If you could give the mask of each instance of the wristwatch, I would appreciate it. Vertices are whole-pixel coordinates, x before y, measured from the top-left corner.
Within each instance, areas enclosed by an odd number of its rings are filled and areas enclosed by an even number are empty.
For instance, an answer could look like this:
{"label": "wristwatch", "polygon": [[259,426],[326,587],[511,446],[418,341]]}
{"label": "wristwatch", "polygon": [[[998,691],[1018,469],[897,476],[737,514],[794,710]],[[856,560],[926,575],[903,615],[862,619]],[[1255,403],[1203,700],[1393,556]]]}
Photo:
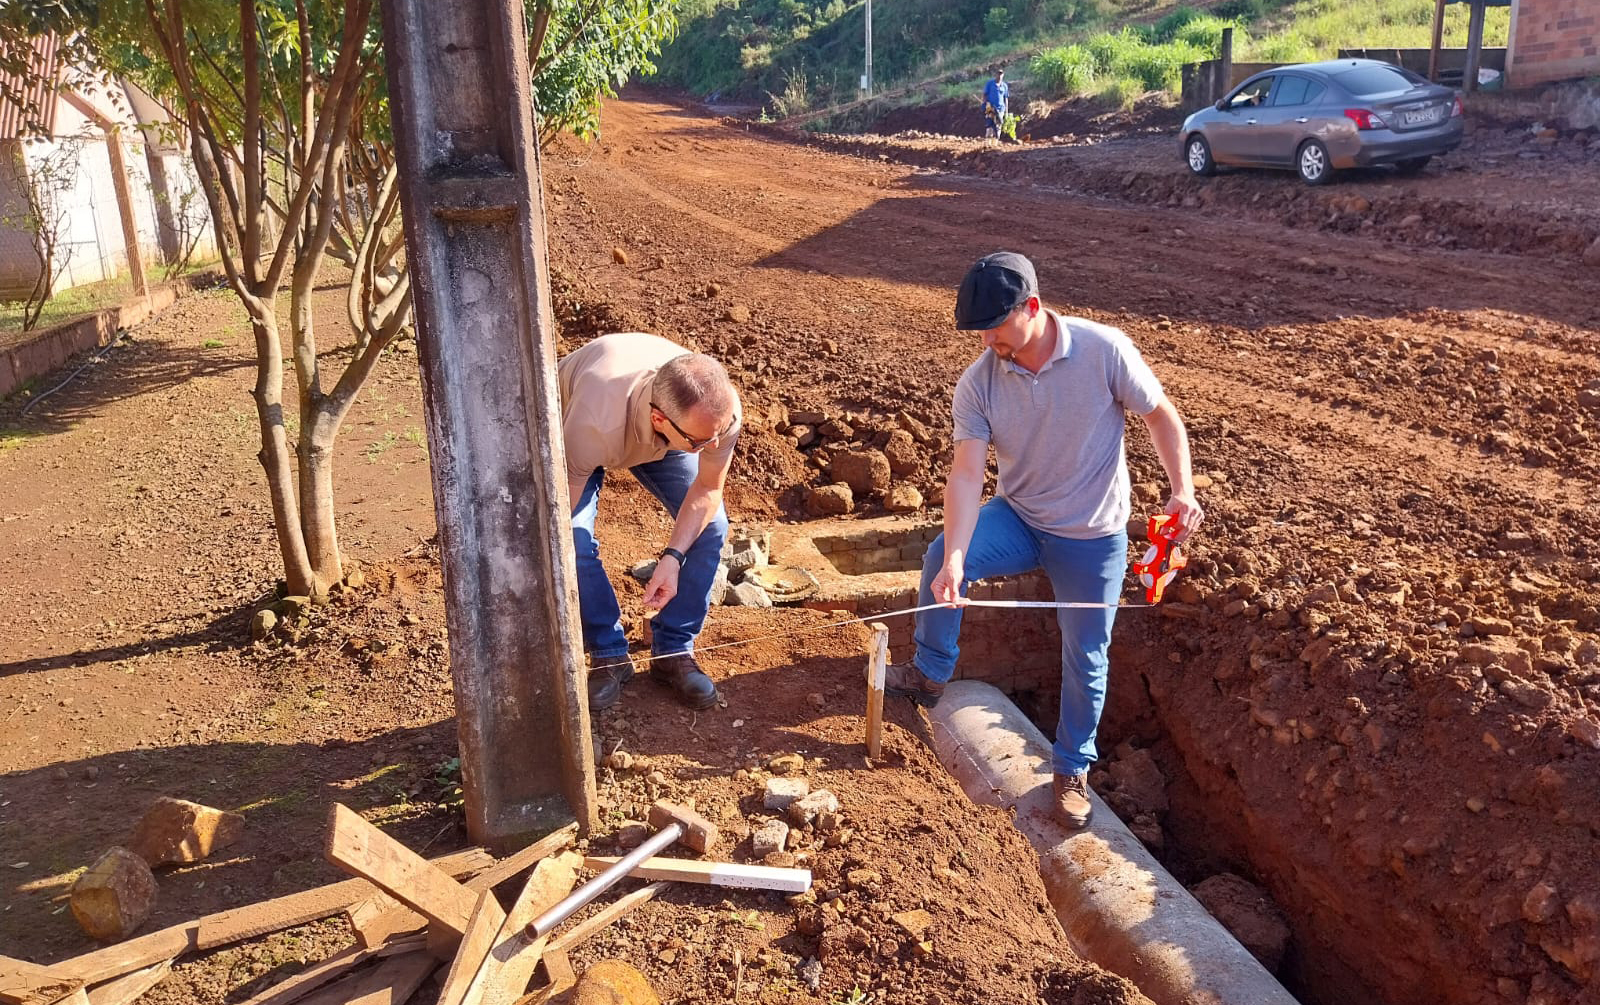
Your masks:
{"label": "wristwatch", "polygon": [[685,564],[686,558],[683,552],[671,547],[664,548],[657,559],[669,556],[675,559],[681,568]]}

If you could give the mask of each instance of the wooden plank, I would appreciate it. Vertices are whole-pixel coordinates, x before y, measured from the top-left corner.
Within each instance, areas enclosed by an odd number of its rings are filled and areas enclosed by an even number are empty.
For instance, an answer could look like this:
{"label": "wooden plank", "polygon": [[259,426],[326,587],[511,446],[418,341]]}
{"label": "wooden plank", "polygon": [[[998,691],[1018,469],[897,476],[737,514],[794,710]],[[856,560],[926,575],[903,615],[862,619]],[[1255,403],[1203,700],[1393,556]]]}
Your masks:
{"label": "wooden plank", "polygon": [[428,920],[382,891],[376,891],[372,896],[353,905],[346,912],[347,919],[359,945],[367,949],[379,945],[402,933],[418,931],[426,926]]}
{"label": "wooden plank", "polygon": [[658,881],[631,892],[551,939],[544,957],[547,961],[555,954],[565,954],[627,912],[651,899],[667,888],[667,883]]}
{"label": "wooden plank", "polygon": [[549,834],[525,848],[506,857],[484,870],[467,882],[467,886],[474,891],[489,889],[515,877],[550,856],[566,850],[576,841],[578,826],[574,822]]}
{"label": "wooden plank", "polygon": [[546,986],[517,1000],[514,1005],[544,1005],[558,995],[562,994],[576,985],[577,979],[566,952],[555,950],[553,941],[541,956],[549,981]]}
{"label": "wooden plank", "polygon": [[[736,888],[774,890],[795,893],[803,892],[811,886],[811,872],[806,869],[786,868],[654,857],[645,860],[628,873],[635,878],[688,882]],[[590,856],[585,859],[585,868],[600,872],[618,861],[618,857]]]}
{"label": "wooden plank", "polygon": [[[276,930],[272,925],[287,918],[289,924],[305,923],[293,919],[305,917],[306,905],[324,905],[331,901],[344,901],[330,913],[335,913],[349,903],[379,891],[365,879],[352,879],[186,922],[54,964],[48,968],[53,978],[98,984],[197,949],[211,948]],[[476,872],[493,858],[482,849],[474,848],[437,858],[433,864],[452,873]],[[313,912],[307,921],[329,916]],[[2,997],[0,1005],[13,1005]],[[330,898],[330,890],[340,891]]]}
{"label": "wooden plank", "polygon": [[464,1005],[481,968],[493,947],[506,918],[506,914],[497,901],[492,890],[485,890],[479,894],[476,905],[462,936],[460,946],[452,962],[438,999],[438,1005]]}
{"label": "wooden plank", "polygon": [[[379,890],[370,898],[351,907],[348,917],[359,944],[369,948],[383,943],[400,933],[419,930],[426,925],[426,919]],[[491,865],[467,881],[466,886],[475,892],[492,888],[520,874],[544,859],[571,846],[577,836],[577,824],[572,823]]]}
{"label": "wooden plank", "polygon": [[46,966],[8,957],[0,956],[0,1003],[7,1005],[49,1005],[82,988],[85,980],[63,977]]}
{"label": "wooden plank", "polygon": [[201,922],[191,921],[119,943],[51,965],[50,971],[57,978],[91,984],[100,983],[181,955],[195,948]]}
{"label": "wooden plank", "polygon": [[873,633],[866,673],[867,677],[867,710],[866,743],[869,757],[875,761],[881,758],[881,749],[886,670],[888,658],[888,627],[880,622],[874,622],[869,627]]}
{"label": "wooden plank", "polygon": [[367,970],[314,993],[301,1001],[298,1005],[404,1005],[441,964],[434,956],[424,951],[394,956]]}
{"label": "wooden plank", "polygon": [[[367,879],[358,878],[285,896],[202,918],[196,949],[202,951],[328,917],[344,910],[363,898],[378,892]],[[426,863],[454,883],[451,874],[462,870],[463,865],[476,865],[491,857],[480,849],[471,849],[466,852],[444,857],[436,863]]]}
{"label": "wooden plank", "polygon": [[354,947],[340,952],[252,996],[240,1005],[286,1005],[299,1000],[311,992],[343,976],[360,964],[373,957],[375,951]]}
{"label": "wooden plank", "polygon": [[166,960],[94,987],[88,991],[89,1005],[130,1005],[167,976],[171,969],[173,960]]}
{"label": "wooden plank", "polygon": [[581,857],[574,853],[565,853],[540,862],[534,869],[507,915],[491,951],[481,967],[468,1001],[470,1005],[509,1005],[525,993],[539,964],[545,939],[529,940],[524,933],[526,926],[545,911],[562,901],[575,887]]}
{"label": "wooden plank", "polygon": [[335,803],[331,809],[326,857],[336,865],[371,882],[421,914],[434,924],[458,937],[465,932],[476,907],[473,893],[445,872],[382,832],[345,806]]}

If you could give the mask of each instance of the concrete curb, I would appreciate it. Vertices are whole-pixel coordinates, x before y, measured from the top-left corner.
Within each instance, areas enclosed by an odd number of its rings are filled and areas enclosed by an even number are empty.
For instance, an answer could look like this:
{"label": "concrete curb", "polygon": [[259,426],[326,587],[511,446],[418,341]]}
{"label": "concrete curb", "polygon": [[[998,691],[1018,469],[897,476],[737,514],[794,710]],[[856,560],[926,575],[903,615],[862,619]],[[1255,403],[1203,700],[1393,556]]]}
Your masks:
{"label": "concrete curb", "polygon": [[1092,961],[1131,980],[1158,1005],[1296,1005],[1295,999],[1159,864],[1099,797],[1092,794],[1094,819],[1087,831],[1070,832],[1052,819],[1050,743],[1013,703],[994,687],[975,681],[952,682],[931,714],[936,753],[973,801],[1012,809],[1014,824],[1037,850],[1046,891],[1074,949]]}
{"label": "concrete curb", "polygon": [[223,276],[219,268],[208,270],[151,288],[148,298],[135,296],[115,307],[105,308],[75,320],[32,332],[24,339],[0,349],[0,398],[4,398],[34,379],[51,372],[79,353],[104,346],[112,340],[119,329],[129,329],[160,312],[185,295],[218,281]]}

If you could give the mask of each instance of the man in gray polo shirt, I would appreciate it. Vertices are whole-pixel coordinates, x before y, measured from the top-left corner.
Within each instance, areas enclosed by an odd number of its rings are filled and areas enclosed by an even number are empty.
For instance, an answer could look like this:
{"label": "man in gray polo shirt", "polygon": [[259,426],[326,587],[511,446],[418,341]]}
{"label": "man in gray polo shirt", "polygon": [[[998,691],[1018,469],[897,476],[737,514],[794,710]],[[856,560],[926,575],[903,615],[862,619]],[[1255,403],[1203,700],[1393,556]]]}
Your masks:
{"label": "man in gray polo shirt", "polygon": [[[928,706],[935,705],[955,670],[964,596],[970,581],[1045,569],[1058,601],[1117,604],[1127,570],[1130,482],[1123,448],[1126,411],[1143,418],[1171,487],[1165,511],[1177,518],[1186,537],[1204,518],[1194,492],[1187,435],[1181,417],[1130,339],[1117,329],[1043,308],[1032,263],[1019,253],[999,252],[978,260],[967,273],[956,298],[957,329],[981,332],[985,350],[959,379],[954,396],[954,458],[944,496],[944,530],[925,555],[919,605],[952,604],[917,615],[915,658],[888,668],[886,689]],[[1076,829],[1087,825],[1091,812],[1086,780],[1105,694],[1108,648],[1116,607],[1058,610],[1063,646],[1061,697],[1053,756],[1055,810],[1061,821]],[[999,479],[997,496],[980,506],[990,445],[995,449]]]}

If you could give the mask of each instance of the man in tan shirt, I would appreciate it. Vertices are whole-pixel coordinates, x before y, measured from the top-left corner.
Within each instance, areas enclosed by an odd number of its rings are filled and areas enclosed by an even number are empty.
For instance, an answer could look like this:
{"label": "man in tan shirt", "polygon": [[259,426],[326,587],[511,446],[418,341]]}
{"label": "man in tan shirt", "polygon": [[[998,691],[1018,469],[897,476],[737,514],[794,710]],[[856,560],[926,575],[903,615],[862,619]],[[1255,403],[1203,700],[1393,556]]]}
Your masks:
{"label": "man in tan shirt", "polygon": [[729,524],[721,500],[742,417],[738,395],[721,363],[652,334],[629,333],[600,336],[561,360],[558,369],[584,643],[593,667],[588,684],[591,708],[602,709],[614,704],[633,673],[616,597],[601,562],[594,529],[599,495],[607,469],[626,469],[666,507],[676,522],[645,591],[644,606],[655,612],[651,677],[673,688],[689,707],[705,708],[719,700],[715,686],[694,660],[693,643],[703,625]]}

